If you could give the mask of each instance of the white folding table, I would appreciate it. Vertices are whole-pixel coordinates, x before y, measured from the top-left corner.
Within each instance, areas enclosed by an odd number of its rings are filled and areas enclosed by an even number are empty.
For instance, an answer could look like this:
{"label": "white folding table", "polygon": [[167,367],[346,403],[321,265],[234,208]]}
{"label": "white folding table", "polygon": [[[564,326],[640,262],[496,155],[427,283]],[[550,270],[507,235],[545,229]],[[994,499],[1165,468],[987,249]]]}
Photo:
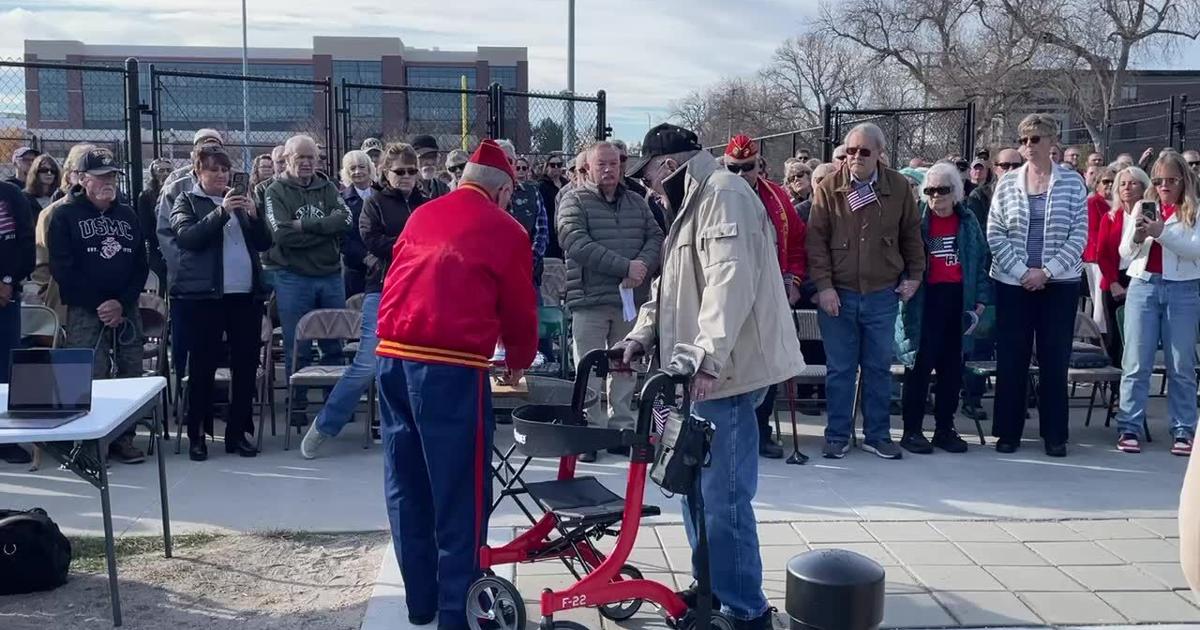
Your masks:
{"label": "white folding table", "polygon": [[[149,414],[152,440],[157,459],[165,556],[172,557],[167,490],[162,442],[164,430],[166,380],[160,376],[139,378],[98,380],[93,382],[92,409],[89,414],[53,429],[0,429],[0,444],[33,443],[81,478],[98,488],[100,493],[114,627],[122,624],[114,545],[114,540],[107,468],[109,445],[128,430],[135,422]],[[8,385],[0,384],[0,409],[5,409],[8,398]]]}

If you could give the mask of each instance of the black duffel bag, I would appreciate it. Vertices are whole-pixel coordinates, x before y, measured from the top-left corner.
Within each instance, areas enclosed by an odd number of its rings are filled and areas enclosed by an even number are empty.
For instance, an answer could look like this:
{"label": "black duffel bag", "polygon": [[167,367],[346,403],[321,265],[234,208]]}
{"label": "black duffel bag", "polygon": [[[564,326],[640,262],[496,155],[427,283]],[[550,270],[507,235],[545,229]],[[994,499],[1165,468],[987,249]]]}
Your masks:
{"label": "black duffel bag", "polygon": [[0,595],[20,594],[54,589],[66,583],[72,555],[70,542],[62,533],[56,523],[40,508],[24,511],[0,509]]}

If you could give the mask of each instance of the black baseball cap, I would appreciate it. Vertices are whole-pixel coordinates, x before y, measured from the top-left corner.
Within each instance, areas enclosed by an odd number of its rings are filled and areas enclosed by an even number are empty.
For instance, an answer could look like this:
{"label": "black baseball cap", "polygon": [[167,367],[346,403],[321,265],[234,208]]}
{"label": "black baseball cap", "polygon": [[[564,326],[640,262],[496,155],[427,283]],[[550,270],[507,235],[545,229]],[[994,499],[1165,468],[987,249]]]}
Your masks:
{"label": "black baseball cap", "polygon": [[649,161],[655,157],[689,151],[703,150],[695,133],[687,129],[667,123],[662,123],[651,129],[646,135],[642,144],[641,157],[628,168],[627,175],[631,177],[638,177]]}
{"label": "black baseball cap", "polygon": [[431,151],[438,152],[439,148],[436,140],[432,135],[423,134],[413,137],[411,144],[418,156],[423,155]]}
{"label": "black baseball cap", "polygon": [[80,169],[84,173],[95,176],[100,176],[121,171],[121,167],[117,162],[112,152],[106,149],[100,148],[96,148],[86,153]]}

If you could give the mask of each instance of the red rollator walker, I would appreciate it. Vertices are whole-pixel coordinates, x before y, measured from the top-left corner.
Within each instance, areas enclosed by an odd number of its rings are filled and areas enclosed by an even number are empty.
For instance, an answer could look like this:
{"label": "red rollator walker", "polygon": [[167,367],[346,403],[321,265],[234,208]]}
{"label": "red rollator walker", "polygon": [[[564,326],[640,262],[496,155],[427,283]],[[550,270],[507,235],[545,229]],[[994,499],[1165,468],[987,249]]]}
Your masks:
{"label": "red rollator walker", "polygon": [[[616,622],[632,618],[646,601],[658,607],[671,628],[732,630],[731,619],[711,610],[711,589],[704,518],[696,518],[698,543],[697,602],[694,610],[669,586],[644,578],[638,569],[627,563],[643,517],[659,515],[659,507],[643,504],[647,473],[667,490],[686,493],[694,515],[703,515],[699,476],[711,437],[711,425],[690,416],[690,369],[660,370],[647,379],[641,394],[635,430],[588,427],[582,405],[590,373],[606,378],[612,360],[620,361],[620,351],[592,350],[578,364],[571,405],[525,405],[512,411],[514,443],[528,457],[559,457],[557,479],[525,484],[529,495],[545,512],[532,527],[501,548],[481,547],[479,564],[485,575],[470,586],[466,607],[468,622],[473,629],[525,629],[527,618],[524,601],[514,584],[494,574],[491,568],[502,564],[562,561],[578,581],[563,591],[544,590],[540,595],[541,630],[582,627],[578,623],[553,620],[556,612],[585,607],[598,608],[601,615]],[[616,447],[629,447],[631,457],[624,499],[592,477],[575,477],[576,458],[578,454]],[[615,548],[607,557],[591,543],[611,534],[616,536]]]}

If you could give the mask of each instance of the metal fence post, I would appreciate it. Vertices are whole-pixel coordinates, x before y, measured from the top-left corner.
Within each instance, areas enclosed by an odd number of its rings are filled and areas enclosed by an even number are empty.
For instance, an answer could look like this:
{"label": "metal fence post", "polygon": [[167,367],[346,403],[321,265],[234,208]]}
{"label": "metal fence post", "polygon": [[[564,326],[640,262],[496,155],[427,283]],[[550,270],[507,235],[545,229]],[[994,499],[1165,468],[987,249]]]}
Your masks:
{"label": "metal fence post", "polygon": [[157,83],[158,78],[156,75],[155,65],[150,63],[149,68],[150,104],[151,128],[151,140],[153,156],[156,159],[160,158],[162,149],[160,140],[161,124],[159,99],[160,95]]}
{"label": "metal fence post", "polygon": [[495,115],[496,121],[496,134],[495,138],[506,138],[505,119],[505,99],[503,86],[497,82],[494,82],[491,87],[495,93],[495,103],[496,111]]}
{"label": "metal fence post", "polygon": [[965,126],[963,140],[963,157],[968,160],[972,160],[975,152],[976,142],[976,104],[974,100],[969,100],[967,104],[964,126]]}
{"label": "metal fence post", "polygon": [[128,194],[131,201],[136,202],[142,190],[143,182],[143,167],[141,117],[142,109],[140,101],[139,71],[137,58],[130,58],[125,61],[126,112],[127,133],[126,142],[127,146],[129,187]]}
{"label": "metal fence post", "polygon": [[487,89],[488,107],[487,134],[489,138],[496,139],[501,138],[500,105],[499,103],[500,95],[498,91],[499,83],[492,83]]}
{"label": "metal fence post", "polygon": [[1180,94],[1180,113],[1178,125],[1178,150],[1183,151],[1186,145],[1187,133],[1187,120],[1189,112],[1188,94]]}
{"label": "metal fence post", "polygon": [[1167,130],[1167,142],[1166,146],[1174,146],[1175,140],[1175,125],[1176,103],[1177,95],[1171,95],[1168,101]]}
{"label": "metal fence post", "polygon": [[832,162],[833,150],[834,147],[832,138],[833,134],[832,123],[833,125],[833,114],[831,105],[827,103],[823,109],[822,150],[822,161],[826,163]]}
{"label": "metal fence post", "polygon": [[612,135],[612,129],[607,123],[607,115],[606,90],[599,90],[597,93],[597,120],[596,139],[600,141],[605,140]]}

